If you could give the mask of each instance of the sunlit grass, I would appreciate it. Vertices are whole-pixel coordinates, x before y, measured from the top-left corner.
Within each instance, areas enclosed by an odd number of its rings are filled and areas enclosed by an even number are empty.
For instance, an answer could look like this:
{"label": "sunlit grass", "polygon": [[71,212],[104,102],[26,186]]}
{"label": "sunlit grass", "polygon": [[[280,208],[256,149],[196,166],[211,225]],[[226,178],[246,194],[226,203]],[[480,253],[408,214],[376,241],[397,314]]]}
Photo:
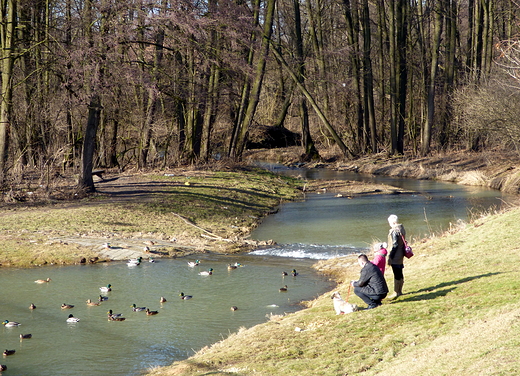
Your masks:
{"label": "sunlit grass", "polygon": [[[238,375],[351,375],[355,374],[374,375],[499,375],[520,374],[520,362],[514,358],[520,332],[520,270],[520,248],[517,244],[520,209],[512,209],[504,213],[484,216],[458,229],[414,245],[415,256],[406,262],[404,296],[393,302],[387,301],[378,309],[336,316],[328,293],[307,304],[309,308],[265,323],[233,334],[229,338],[204,349],[188,360],[176,363],[172,366],[154,370],[150,375],[185,375],[224,374],[225,370],[236,369]],[[359,268],[351,256],[321,262],[316,266],[323,270],[332,271],[341,282],[358,278]],[[343,297],[348,297],[348,285],[341,283],[337,286]],[[351,293],[348,301],[363,306],[363,302]],[[392,275],[390,270],[386,276],[391,285]]]}

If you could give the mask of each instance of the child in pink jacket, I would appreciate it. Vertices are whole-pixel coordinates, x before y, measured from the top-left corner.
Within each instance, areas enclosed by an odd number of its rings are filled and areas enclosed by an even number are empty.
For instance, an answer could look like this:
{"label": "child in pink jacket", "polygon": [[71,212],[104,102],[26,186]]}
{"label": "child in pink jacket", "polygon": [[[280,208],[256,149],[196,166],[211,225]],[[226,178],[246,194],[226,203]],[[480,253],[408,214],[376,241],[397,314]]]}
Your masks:
{"label": "child in pink jacket", "polygon": [[387,253],[387,249],[386,251],[387,244],[383,242],[384,243],[379,243],[375,244],[374,249],[374,258],[372,261],[372,263],[379,267],[379,268],[384,275],[385,271],[386,259]]}

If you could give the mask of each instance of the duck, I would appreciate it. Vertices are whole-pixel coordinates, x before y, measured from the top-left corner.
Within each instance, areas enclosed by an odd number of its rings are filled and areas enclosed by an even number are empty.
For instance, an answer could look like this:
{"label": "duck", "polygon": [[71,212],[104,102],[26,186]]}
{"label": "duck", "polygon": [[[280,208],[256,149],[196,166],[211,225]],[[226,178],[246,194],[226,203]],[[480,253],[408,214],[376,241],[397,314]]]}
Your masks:
{"label": "duck", "polygon": [[6,327],[14,327],[22,325],[18,322],[10,321],[6,320],[1,323]]}
{"label": "duck", "polygon": [[167,302],[167,301],[162,295],[160,298],[160,303],[162,303]]}
{"label": "duck", "polygon": [[3,355],[5,356],[12,355],[17,351],[13,349],[14,350],[9,350],[7,349],[3,351]]}
{"label": "duck", "polygon": [[107,249],[111,249],[111,244],[107,242],[108,243],[104,243],[103,246],[103,248]]}
{"label": "duck", "polygon": [[99,288],[101,292],[107,292],[111,291],[111,284],[106,285],[108,286],[103,286]]}
{"label": "duck", "polygon": [[20,339],[28,339],[32,338],[32,334],[20,334]]}
{"label": "duck", "polygon": [[299,273],[295,271],[297,270],[293,269],[291,273],[293,277],[294,276],[297,276]]}
{"label": "duck", "polygon": [[108,297],[106,296],[99,295],[98,301],[100,302],[108,300]]}
{"label": "duck", "polygon": [[288,273],[285,271],[283,271],[282,274],[283,278],[285,276],[288,276]]}
{"label": "duck", "polygon": [[230,310],[231,308],[231,311],[235,311],[238,310],[238,307],[234,306],[231,306]]}
{"label": "duck", "polygon": [[120,313],[116,314],[110,309],[107,313],[107,314],[110,320],[111,319],[118,318],[118,317],[122,317],[122,314]]}
{"label": "duck", "polygon": [[227,269],[228,267],[228,271],[229,270],[237,269],[238,266],[233,264],[228,264]]}
{"label": "duck", "polygon": [[29,309],[32,309],[30,310],[35,309],[36,309],[36,307],[32,302],[29,307]]}
{"label": "duck", "polygon": [[74,308],[74,305],[64,303],[61,305],[61,309],[70,309]]}
{"label": "duck", "polygon": [[146,310],[146,315],[156,315],[160,312],[156,311],[150,311],[147,307]]}
{"label": "duck", "polygon": [[73,314],[69,314],[68,318],[67,318],[66,322],[70,323],[74,323],[80,321],[80,319],[76,317],[75,318]]}
{"label": "duck", "polygon": [[212,275],[213,270],[211,267],[209,270],[200,272],[199,271],[199,275],[206,276]]}
{"label": "duck", "polygon": [[5,365],[0,364],[0,372],[7,370],[7,366]]}
{"label": "duck", "polygon": [[134,304],[131,306],[133,311],[135,312],[144,311],[148,309],[145,307],[137,307],[136,304]]}
{"label": "duck", "polygon": [[142,257],[140,256],[135,259],[130,259],[127,263],[128,266],[135,266],[140,265],[141,261],[142,261]]}
{"label": "duck", "polygon": [[179,295],[181,299],[186,300],[188,300],[192,298],[194,296],[190,295],[185,295],[182,291]]}
{"label": "duck", "polygon": [[45,279],[40,279],[33,281],[36,283],[41,284],[50,282],[52,280],[49,278]]}
{"label": "duck", "polygon": [[100,302],[94,302],[90,300],[92,299],[88,299],[86,302],[87,305],[90,306],[99,306],[100,304]]}
{"label": "duck", "polygon": [[288,291],[288,287],[286,284],[285,286],[280,288],[279,291],[282,292],[286,292]]}
{"label": "duck", "polygon": [[188,264],[190,267],[194,267],[199,265],[200,263],[200,261],[198,260],[194,261],[189,261]]}

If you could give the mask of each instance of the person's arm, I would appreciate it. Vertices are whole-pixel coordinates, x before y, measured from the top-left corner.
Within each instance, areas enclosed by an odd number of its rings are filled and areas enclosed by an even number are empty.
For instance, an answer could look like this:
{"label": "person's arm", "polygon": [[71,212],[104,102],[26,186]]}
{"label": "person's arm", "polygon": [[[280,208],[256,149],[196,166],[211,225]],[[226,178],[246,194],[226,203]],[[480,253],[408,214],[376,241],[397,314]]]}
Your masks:
{"label": "person's arm", "polygon": [[392,242],[392,246],[388,259],[388,263],[390,266],[390,263],[394,256],[398,248],[398,243],[399,235],[397,231],[392,231],[391,234]]}

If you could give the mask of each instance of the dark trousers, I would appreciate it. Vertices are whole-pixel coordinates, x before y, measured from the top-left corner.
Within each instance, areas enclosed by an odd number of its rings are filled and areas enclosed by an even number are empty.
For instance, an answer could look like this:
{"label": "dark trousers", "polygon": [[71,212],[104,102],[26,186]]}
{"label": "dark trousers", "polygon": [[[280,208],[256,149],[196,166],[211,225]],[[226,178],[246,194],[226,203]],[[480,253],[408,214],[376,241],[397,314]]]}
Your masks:
{"label": "dark trousers", "polygon": [[368,306],[368,308],[374,308],[382,304],[381,302],[387,295],[387,293],[381,294],[365,294],[365,293],[361,291],[361,287],[355,287],[354,289],[354,293],[364,301]]}

